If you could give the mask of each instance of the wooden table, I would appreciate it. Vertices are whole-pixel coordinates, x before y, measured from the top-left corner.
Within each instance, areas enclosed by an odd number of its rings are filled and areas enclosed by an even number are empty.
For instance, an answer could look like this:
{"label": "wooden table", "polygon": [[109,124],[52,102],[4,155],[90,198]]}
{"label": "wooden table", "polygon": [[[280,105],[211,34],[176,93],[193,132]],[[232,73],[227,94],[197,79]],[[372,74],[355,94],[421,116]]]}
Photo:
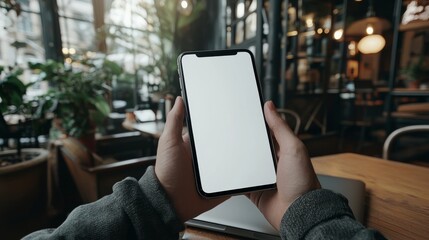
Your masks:
{"label": "wooden table", "polygon": [[[422,167],[355,154],[347,153],[312,158],[313,165],[317,173],[361,180],[366,183],[367,201],[366,227],[377,229],[388,239],[428,239],[429,235],[429,168]],[[184,239],[211,239],[234,240],[239,238],[234,237],[193,228],[186,228]]]}
{"label": "wooden table", "polygon": [[161,121],[156,121],[137,123],[133,123],[125,121],[122,124],[124,128],[125,128],[132,131],[138,131],[145,135],[147,135],[156,139],[159,139],[164,129],[165,125],[165,123]]}
{"label": "wooden table", "polygon": [[381,88],[376,88],[376,91],[379,93],[389,93],[393,95],[394,96],[415,97],[429,97],[429,90],[427,89],[420,89],[400,88],[393,88],[392,91],[387,87],[379,87]]}
{"label": "wooden table", "polygon": [[389,239],[427,239],[429,235],[429,168],[375,158],[362,155],[346,153],[313,158],[313,165],[317,173],[335,176],[358,179],[366,183],[367,194],[367,207],[366,226],[377,229]]}
{"label": "wooden table", "polygon": [[429,90],[411,89],[395,89],[390,93],[394,96],[415,97],[429,97]]}
{"label": "wooden table", "polygon": [[[145,135],[149,136],[157,140],[159,139],[164,129],[165,125],[165,123],[161,121],[156,121],[137,123],[131,123],[124,121],[122,125],[125,128],[132,131],[138,131]],[[186,134],[188,130],[186,126],[184,128],[183,126],[182,134]]]}

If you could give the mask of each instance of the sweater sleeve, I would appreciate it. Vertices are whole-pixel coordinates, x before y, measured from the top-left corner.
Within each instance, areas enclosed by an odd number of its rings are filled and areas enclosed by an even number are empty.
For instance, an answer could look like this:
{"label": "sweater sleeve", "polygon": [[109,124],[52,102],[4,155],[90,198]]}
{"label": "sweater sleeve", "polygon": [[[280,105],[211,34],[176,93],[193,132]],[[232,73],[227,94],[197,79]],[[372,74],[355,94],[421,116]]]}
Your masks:
{"label": "sweater sleeve", "polygon": [[183,230],[184,226],[178,218],[173,207],[170,203],[155,174],[153,167],[149,167],[143,176],[139,181],[133,178],[127,178],[115,184],[111,195],[106,196],[95,202],[77,207],[69,215],[62,225],[55,229],[48,229],[37,231],[23,238],[26,239],[174,239],[178,239],[179,232]]}
{"label": "sweater sleeve", "polygon": [[320,189],[306,193],[295,201],[289,208],[284,215],[281,223],[280,232],[282,239],[385,239],[380,233],[374,230],[365,228],[364,226],[354,219],[353,213],[348,205],[348,200],[344,197],[329,190],[324,189]]}

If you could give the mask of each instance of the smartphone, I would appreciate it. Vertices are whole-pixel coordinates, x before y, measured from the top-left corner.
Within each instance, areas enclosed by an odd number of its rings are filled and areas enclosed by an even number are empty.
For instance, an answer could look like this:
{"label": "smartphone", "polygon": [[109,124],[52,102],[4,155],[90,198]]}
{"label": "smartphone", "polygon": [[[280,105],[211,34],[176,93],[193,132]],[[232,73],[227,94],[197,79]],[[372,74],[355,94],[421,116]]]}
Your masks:
{"label": "smartphone", "polygon": [[178,58],[178,66],[180,78],[180,84],[186,109],[188,130],[189,131],[197,190],[203,197],[213,197],[236,194],[272,188],[276,187],[276,160],[269,130],[264,117],[261,90],[255,69],[255,63],[252,52],[246,50],[222,50],[218,51],[184,52]]}

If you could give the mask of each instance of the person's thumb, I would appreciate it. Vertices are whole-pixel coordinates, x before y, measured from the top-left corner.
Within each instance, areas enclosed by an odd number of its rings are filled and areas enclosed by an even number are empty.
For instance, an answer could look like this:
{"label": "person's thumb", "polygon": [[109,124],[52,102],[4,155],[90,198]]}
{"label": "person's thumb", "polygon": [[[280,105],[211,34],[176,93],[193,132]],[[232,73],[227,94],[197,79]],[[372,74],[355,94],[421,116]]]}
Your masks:
{"label": "person's thumb", "polygon": [[278,113],[276,108],[272,101],[267,101],[264,106],[264,111],[266,120],[269,127],[274,135],[275,138],[277,142],[280,146],[284,145],[291,141],[295,140],[295,135],[286,123],[280,116]]}

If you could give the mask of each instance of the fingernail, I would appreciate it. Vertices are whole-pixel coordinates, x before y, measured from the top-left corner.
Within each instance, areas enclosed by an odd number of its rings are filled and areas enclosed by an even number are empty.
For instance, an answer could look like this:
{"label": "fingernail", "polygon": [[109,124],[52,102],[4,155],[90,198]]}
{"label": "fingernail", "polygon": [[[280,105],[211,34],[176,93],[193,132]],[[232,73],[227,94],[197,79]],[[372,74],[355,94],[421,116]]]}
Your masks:
{"label": "fingernail", "polygon": [[272,100],[268,101],[268,106],[270,110],[275,111],[276,111],[276,108],[273,102],[271,101]]}

